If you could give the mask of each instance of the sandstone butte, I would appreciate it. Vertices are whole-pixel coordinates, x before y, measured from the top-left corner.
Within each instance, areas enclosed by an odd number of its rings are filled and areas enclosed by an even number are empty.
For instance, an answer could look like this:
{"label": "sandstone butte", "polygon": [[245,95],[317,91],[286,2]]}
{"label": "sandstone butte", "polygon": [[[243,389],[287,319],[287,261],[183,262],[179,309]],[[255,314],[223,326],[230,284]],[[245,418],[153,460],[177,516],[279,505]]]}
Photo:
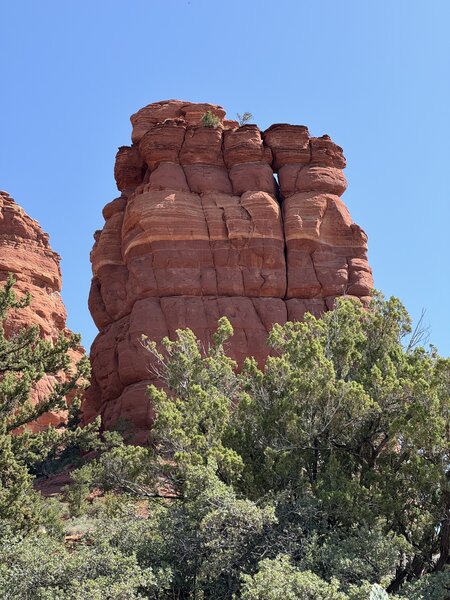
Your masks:
{"label": "sandstone butte", "polygon": [[[32,296],[31,306],[10,313],[3,325],[8,338],[25,326],[38,325],[42,337],[55,340],[61,332],[71,333],[66,327],[66,311],[60,295],[61,283],[60,257],[50,248],[48,235],[43,232],[39,224],[27,215],[23,209],[6,192],[0,191],[0,285],[4,286],[8,273],[12,273],[16,281],[15,290],[19,298],[29,291]],[[49,412],[43,415],[28,427],[34,431],[40,431],[50,425],[56,426],[65,420],[65,414]],[[58,377],[48,375],[39,381],[32,395],[32,401],[37,402],[46,397]],[[84,350],[70,352],[75,363],[81,356]]]}
{"label": "sandstone butte", "polygon": [[[229,354],[239,362],[253,354],[261,364],[267,356],[266,336],[273,324],[302,319],[306,311],[319,315],[333,306],[336,296],[351,295],[367,302],[374,284],[367,258],[367,235],[354,223],[340,197],[346,189],[344,152],[327,135],[312,138],[304,125],[274,124],[262,133],[256,125],[243,125],[225,119],[225,112],[220,106],[171,100],[149,104],[132,116],[132,145],[119,148],[113,172],[121,195],[103,208],[104,228],[96,233],[91,257],[93,276],[88,307],[100,332],[91,348],[93,379],[84,404],[84,418],[86,422],[101,413],[104,428],[111,428],[122,422],[131,424],[138,441],[145,441],[154,416],[146,394],[146,385],[157,380],[156,371],[140,341],[142,334],[159,342],[165,335],[174,338],[177,329],[189,327],[207,345],[221,315],[229,317],[235,330],[229,345]],[[200,119],[208,109],[221,121],[217,127],[204,127]]]}

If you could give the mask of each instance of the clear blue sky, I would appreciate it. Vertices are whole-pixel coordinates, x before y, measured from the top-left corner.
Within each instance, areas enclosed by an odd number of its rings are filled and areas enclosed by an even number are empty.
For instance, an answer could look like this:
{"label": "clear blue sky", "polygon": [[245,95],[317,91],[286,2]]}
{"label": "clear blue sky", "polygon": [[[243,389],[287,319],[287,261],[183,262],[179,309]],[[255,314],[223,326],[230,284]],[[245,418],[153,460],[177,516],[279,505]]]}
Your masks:
{"label": "clear blue sky", "polygon": [[449,248],[450,198],[450,45],[449,38],[450,4],[447,0],[221,0],[70,0],[0,0],[1,43],[0,58],[0,189],[6,189],[49,234],[53,248],[62,255],[63,295],[72,329],[81,333],[87,348],[96,333],[87,308],[90,273],[89,255],[93,232],[102,226],[101,207],[118,195],[113,178],[114,155],[118,146],[130,143],[129,115],[150,102],[173,98],[222,104],[231,117],[248,110],[262,129],[275,122],[306,123],[313,135],[328,134],[345,149],[349,187],[344,197],[353,217],[369,234],[369,256],[378,290],[400,297],[415,319],[424,307],[432,341],[444,355],[450,355],[450,252]]}

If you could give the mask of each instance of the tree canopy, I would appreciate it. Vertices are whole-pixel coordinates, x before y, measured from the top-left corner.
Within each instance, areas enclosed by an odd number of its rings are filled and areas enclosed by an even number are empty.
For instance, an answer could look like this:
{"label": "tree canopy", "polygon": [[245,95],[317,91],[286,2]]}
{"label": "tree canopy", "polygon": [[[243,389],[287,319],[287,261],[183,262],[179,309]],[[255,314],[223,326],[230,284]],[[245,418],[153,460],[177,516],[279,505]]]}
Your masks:
{"label": "tree canopy", "polygon": [[[211,347],[205,353],[192,331],[177,331],[177,340],[163,340],[164,351],[148,340],[147,347],[159,360],[167,391],[151,386],[148,394],[157,414],[150,448],[136,450],[117,446],[80,472],[95,485],[106,486],[153,500],[166,497],[165,523],[177,524],[174,546],[171,560],[182,598],[201,590],[205,598],[229,598],[234,593],[246,598],[272,598],[255,592],[280,571],[284,581],[292,576],[292,590],[304,584],[329,590],[310,598],[367,598],[373,585],[381,586],[393,595],[424,581],[449,586],[449,468],[450,361],[439,356],[434,348],[427,350],[412,343],[411,320],[399,300],[375,295],[368,311],[351,298],[337,299],[335,309],[319,319],[307,314],[304,321],[274,326],[268,340],[272,352],[263,369],[248,357],[239,373],[225,351],[232,329],[226,318],[221,319]],[[435,598],[447,598],[442,591]]]}
{"label": "tree canopy", "polygon": [[[436,350],[419,346],[407,312],[396,298],[385,300],[376,293],[368,309],[352,298],[338,298],[334,309],[319,319],[307,314],[304,321],[274,326],[267,341],[272,351],[263,368],[250,356],[239,370],[226,351],[233,330],[227,318],[221,318],[210,346],[205,350],[191,330],[179,330],[175,340],[163,339],[162,347],[149,340],[142,341],[159,362],[158,372],[165,384],[164,389],[150,386],[148,394],[156,415],[148,448],[125,445],[117,432],[106,432],[98,445],[100,454],[73,473],[74,484],[66,492],[59,510],[66,513],[61,526],[53,510],[47,509],[47,533],[32,544],[34,554],[56,540],[71,522],[83,529],[82,544],[73,550],[67,568],[56,567],[60,576],[53,579],[35,572],[42,585],[37,598],[76,597],[76,576],[86,598],[120,598],[258,600],[301,598],[315,600],[378,600],[384,598],[407,598],[411,600],[447,600],[450,596],[450,361],[439,356]],[[21,533],[9,564],[23,564],[30,549],[30,534]],[[84,555],[107,565],[97,586],[92,581],[101,571],[84,572],[77,562]],[[0,572],[0,591],[11,575],[10,568]],[[17,598],[28,597],[17,588]]]}

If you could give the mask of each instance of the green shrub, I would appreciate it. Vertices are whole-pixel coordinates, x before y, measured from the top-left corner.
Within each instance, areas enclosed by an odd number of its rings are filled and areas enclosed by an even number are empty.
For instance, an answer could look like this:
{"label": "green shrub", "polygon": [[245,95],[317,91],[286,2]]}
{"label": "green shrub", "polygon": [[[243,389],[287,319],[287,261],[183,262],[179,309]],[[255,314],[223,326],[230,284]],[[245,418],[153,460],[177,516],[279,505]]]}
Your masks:
{"label": "green shrub", "polygon": [[448,566],[444,571],[428,574],[415,582],[407,583],[402,589],[400,595],[403,600],[448,600],[450,597],[450,569]]}
{"label": "green shrub", "polygon": [[157,589],[157,580],[150,569],[139,567],[134,553],[124,554],[99,538],[91,545],[80,544],[70,552],[62,543],[44,534],[36,534],[22,537],[4,530],[0,543],[0,597],[4,600],[58,600],[62,598],[70,600],[101,600],[105,598],[112,600],[132,600],[151,597],[150,593]]}
{"label": "green shrub", "polygon": [[385,590],[382,588],[377,584],[375,584],[372,588],[370,592],[369,600],[389,600],[389,597]]}
{"label": "green shrub", "polygon": [[241,598],[243,600],[333,600],[347,600],[347,596],[339,591],[339,582],[333,579],[330,583],[325,581],[310,571],[300,571],[294,567],[287,556],[280,556],[273,560],[267,559],[260,562],[258,571],[254,576],[243,575],[243,588]]}
{"label": "green shrub", "polygon": [[218,128],[221,122],[219,117],[213,114],[211,110],[207,110],[203,115],[201,119],[201,121],[204,127],[211,128]]}

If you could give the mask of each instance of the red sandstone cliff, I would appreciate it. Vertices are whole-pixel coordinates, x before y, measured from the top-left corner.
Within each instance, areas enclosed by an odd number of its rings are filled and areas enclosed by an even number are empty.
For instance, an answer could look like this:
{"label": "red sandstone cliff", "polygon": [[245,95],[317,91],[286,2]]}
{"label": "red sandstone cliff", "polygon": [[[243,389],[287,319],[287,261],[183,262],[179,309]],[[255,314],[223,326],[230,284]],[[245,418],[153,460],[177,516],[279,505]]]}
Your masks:
{"label": "red sandstone cliff", "polygon": [[[220,316],[228,315],[235,330],[230,353],[239,361],[249,354],[263,361],[267,354],[266,335],[274,323],[301,319],[307,310],[317,315],[332,307],[336,295],[348,294],[366,300],[373,284],[366,254],[367,236],[353,221],[340,197],[346,189],[343,150],[327,137],[311,138],[305,126],[277,124],[262,132],[254,125],[239,126],[235,121],[226,121],[224,109],[215,105],[168,101],[150,104],[132,116],[132,146],[118,149],[114,173],[121,196],[104,207],[105,226],[96,236],[91,256],[93,275],[89,306],[100,332],[91,349],[93,380],[84,409],[86,421],[100,413],[105,427],[112,427],[120,419],[131,421],[143,440],[151,421],[151,411],[144,390],[154,376],[149,366],[150,358],[139,343],[142,333],[155,340],[174,335],[177,328],[190,327],[206,343]],[[201,117],[209,109],[222,121],[216,129],[202,126]]]}
{"label": "red sandstone cliff", "polygon": [[[31,305],[19,311],[11,312],[3,325],[7,336],[11,335],[25,326],[38,325],[41,336],[55,340],[62,331],[66,331],[66,311],[60,295],[61,285],[60,257],[50,248],[48,235],[43,232],[39,224],[27,215],[23,209],[6,192],[0,191],[0,286],[6,281],[8,273],[12,273],[16,281],[15,291],[20,298],[28,291],[32,297]],[[64,414],[51,412],[44,415],[30,426],[32,430],[39,430],[51,424],[56,425],[64,421]],[[46,397],[56,381],[54,376],[45,376],[37,385],[32,398],[36,402]],[[80,358],[83,352],[72,352],[74,363]]]}

